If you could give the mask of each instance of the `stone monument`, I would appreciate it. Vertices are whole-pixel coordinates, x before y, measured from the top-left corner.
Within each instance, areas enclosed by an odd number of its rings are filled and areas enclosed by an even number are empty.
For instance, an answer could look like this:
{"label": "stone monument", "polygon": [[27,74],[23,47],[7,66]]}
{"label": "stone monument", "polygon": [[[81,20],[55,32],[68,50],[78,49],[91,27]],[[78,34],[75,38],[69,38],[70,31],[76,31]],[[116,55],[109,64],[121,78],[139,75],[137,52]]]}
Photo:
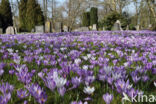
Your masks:
{"label": "stone monument", "polygon": [[51,28],[52,26],[50,21],[46,21],[45,26],[45,32],[48,33],[52,32]]}
{"label": "stone monument", "polygon": [[55,29],[54,27],[55,32],[63,32],[63,23],[61,22],[56,22],[55,25]]}
{"label": "stone monument", "polygon": [[137,29],[135,30],[139,31],[140,30],[140,26],[138,25],[134,27]]}
{"label": "stone monument", "polygon": [[81,32],[85,31],[89,31],[89,28],[87,27],[81,27],[76,29],[73,31],[79,32],[77,31]]}
{"label": "stone monument", "polygon": [[105,27],[103,27],[103,31],[106,31]]}
{"label": "stone monument", "polygon": [[122,23],[118,20],[117,20],[114,25],[112,29],[114,31],[119,31],[117,30],[122,31],[121,24]]}
{"label": "stone monument", "polygon": [[38,33],[44,33],[44,26],[42,25],[38,26],[35,26],[35,32]]}
{"label": "stone monument", "polygon": [[64,25],[63,27],[63,31],[66,32],[68,32],[69,28],[68,30],[68,26]]}
{"label": "stone monument", "polygon": [[97,25],[95,24],[93,24],[93,26],[92,30],[97,31]]}
{"label": "stone monument", "polygon": [[10,35],[16,34],[15,28],[13,26],[9,26],[8,28],[7,26],[6,33],[7,34],[12,34]]}

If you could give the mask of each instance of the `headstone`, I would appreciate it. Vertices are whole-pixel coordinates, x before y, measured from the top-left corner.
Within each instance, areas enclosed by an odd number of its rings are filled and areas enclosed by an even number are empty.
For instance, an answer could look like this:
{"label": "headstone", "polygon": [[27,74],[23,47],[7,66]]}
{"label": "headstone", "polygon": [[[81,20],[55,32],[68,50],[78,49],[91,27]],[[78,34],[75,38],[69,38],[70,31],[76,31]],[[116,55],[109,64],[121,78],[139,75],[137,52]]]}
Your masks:
{"label": "headstone", "polygon": [[139,31],[140,29],[139,25],[135,26],[136,30]]}
{"label": "headstone", "polygon": [[55,25],[55,30],[54,28],[55,32],[63,32],[63,23],[59,22],[56,22]]}
{"label": "headstone", "polygon": [[89,26],[89,28],[91,31],[93,27],[91,26]]}
{"label": "headstone", "polygon": [[148,30],[149,28],[151,31],[152,25],[153,24],[149,24],[148,26]]}
{"label": "headstone", "polygon": [[0,34],[3,34],[3,30],[4,29],[0,28]]}
{"label": "headstone", "polygon": [[97,31],[97,25],[95,24],[93,24],[93,29],[91,30]]}
{"label": "headstone", "polygon": [[112,29],[114,31],[118,31],[118,30],[122,31],[121,24],[119,20],[117,20],[114,25]]}
{"label": "headstone", "polygon": [[80,28],[73,30],[76,31],[82,32],[85,31],[89,31],[88,27],[80,27]]}
{"label": "headstone", "polygon": [[34,30],[33,28],[31,31],[32,33],[36,31]]}
{"label": "headstone", "polygon": [[38,33],[44,33],[44,26],[42,25],[38,26],[35,26],[35,32]]}
{"label": "headstone", "polygon": [[104,26],[103,29],[104,32],[106,30]]}
{"label": "headstone", "polygon": [[49,21],[48,20],[45,24],[45,32],[48,33],[52,32],[51,29],[51,22]]}
{"label": "headstone", "polygon": [[65,26],[63,26],[63,31],[66,32],[68,32],[68,26],[63,25]]}
{"label": "headstone", "polygon": [[14,27],[13,26],[9,26],[8,28],[7,26],[6,33],[7,34],[11,34],[12,35],[16,33],[14,32],[16,32]]}

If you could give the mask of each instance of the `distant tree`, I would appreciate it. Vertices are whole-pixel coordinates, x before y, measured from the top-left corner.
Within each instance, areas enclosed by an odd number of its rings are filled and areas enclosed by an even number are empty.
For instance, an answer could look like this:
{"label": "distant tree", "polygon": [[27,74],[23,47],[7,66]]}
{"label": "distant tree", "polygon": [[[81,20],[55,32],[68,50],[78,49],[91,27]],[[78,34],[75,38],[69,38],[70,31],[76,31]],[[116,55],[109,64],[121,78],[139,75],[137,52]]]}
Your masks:
{"label": "distant tree", "polygon": [[126,29],[126,27],[129,23],[130,25],[130,20],[127,13],[123,13],[122,15],[117,12],[112,12],[105,17],[104,18],[100,23],[100,26],[106,26],[104,27],[108,30],[112,30],[111,29],[116,21],[119,20],[121,21],[121,25],[123,29]]}
{"label": "distant tree", "polygon": [[39,4],[37,4],[36,0],[28,0],[27,5],[26,18],[27,30],[30,31],[36,26],[34,25],[43,25],[44,21],[44,19],[43,12],[42,12]]}
{"label": "distant tree", "polygon": [[87,27],[90,26],[90,12],[84,12],[82,16],[82,25]]}
{"label": "distant tree", "polygon": [[0,9],[0,13],[3,19],[2,28],[3,26],[3,31],[5,31],[5,30],[8,26],[12,26],[13,25],[13,21],[12,16],[11,7],[9,1],[10,0],[1,0]]}
{"label": "distant tree", "polygon": [[42,12],[41,8],[39,4],[37,4],[36,9],[36,18],[35,25],[44,25],[44,19],[43,10]]}
{"label": "distant tree", "polygon": [[20,29],[22,31],[26,31],[26,19],[27,5],[27,1],[29,0],[21,0],[19,4],[19,15]]}
{"label": "distant tree", "polygon": [[92,7],[90,11],[90,25],[97,24],[98,26],[98,9],[94,7]]}

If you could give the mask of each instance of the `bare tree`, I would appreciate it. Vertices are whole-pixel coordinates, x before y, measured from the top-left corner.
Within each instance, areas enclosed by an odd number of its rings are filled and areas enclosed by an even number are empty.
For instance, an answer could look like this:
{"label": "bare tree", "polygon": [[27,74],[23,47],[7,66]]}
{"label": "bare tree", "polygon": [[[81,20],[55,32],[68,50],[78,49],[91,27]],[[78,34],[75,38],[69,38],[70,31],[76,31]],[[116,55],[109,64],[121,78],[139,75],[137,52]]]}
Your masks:
{"label": "bare tree", "polygon": [[62,8],[64,8],[64,12],[66,15],[66,22],[67,26],[71,29],[69,30],[72,30],[76,24],[76,22],[80,17],[84,11],[88,8],[89,8],[88,2],[87,1],[89,0],[67,0],[65,3],[64,7]]}

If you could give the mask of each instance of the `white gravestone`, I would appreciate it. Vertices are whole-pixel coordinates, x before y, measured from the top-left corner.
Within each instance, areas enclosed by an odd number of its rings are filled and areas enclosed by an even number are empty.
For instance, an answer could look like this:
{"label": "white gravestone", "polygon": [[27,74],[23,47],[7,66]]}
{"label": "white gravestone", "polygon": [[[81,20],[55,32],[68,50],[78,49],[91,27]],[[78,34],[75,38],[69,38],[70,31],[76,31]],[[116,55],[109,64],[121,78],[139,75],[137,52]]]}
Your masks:
{"label": "white gravestone", "polygon": [[123,29],[121,27],[121,22],[118,20],[117,20],[114,25],[112,29],[114,31],[118,31],[118,30],[122,31]]}
{"label": "white gravestone", "polygon": [[44,26],[42,25],[40,26],[35,26],[35,32],[38,33],[44,33]]}
{"label": "white gravestone", "polygon": [[91,30],[97,31],[97,25],[95,24],[93,24],[93,29]]}
{"label": "white gravestone", "polygon": [[15,28],[11,26],[9,26],[6,30],[6,34],[11,34],[12,35],[16,33]]}

